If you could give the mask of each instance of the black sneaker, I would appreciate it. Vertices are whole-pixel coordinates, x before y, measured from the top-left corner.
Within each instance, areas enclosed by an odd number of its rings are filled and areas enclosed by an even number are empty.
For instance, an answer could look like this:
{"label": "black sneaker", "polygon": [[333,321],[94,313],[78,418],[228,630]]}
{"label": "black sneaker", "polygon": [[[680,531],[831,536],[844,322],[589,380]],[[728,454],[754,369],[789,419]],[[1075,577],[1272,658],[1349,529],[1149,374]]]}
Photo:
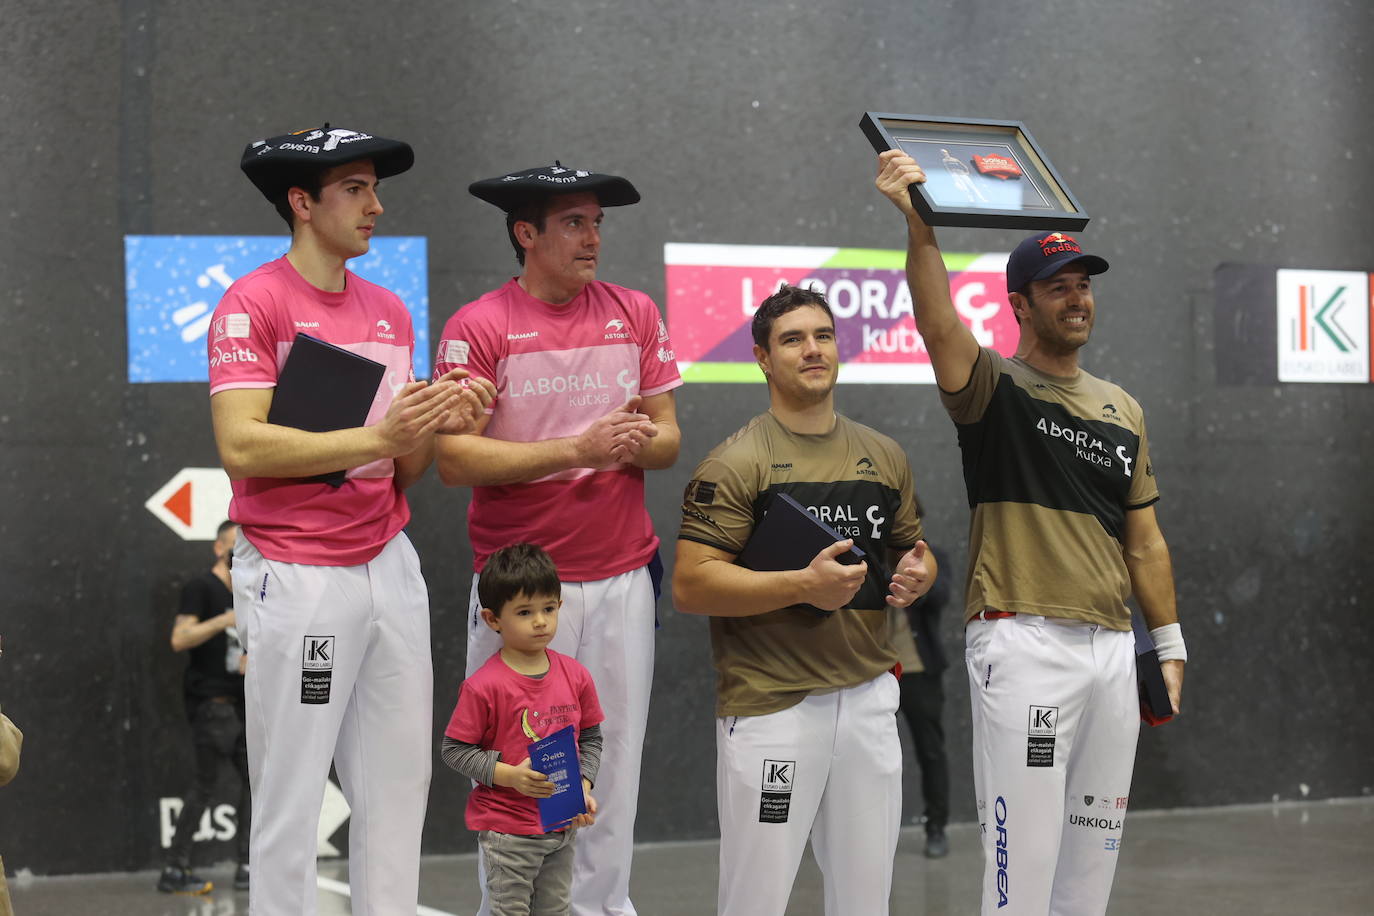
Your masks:
{"label": "black sneaker", "polygon": [[246,864],[239,864],[235,872],[233,884],[235,890],[240,891],[245,891],[249,890],[249,866]]}
{"label": "black sneaker", "polygon": [[949,844],[946,836],[942,828],[935,828],[927,831],[926,842],[924,852],[925,857],[932,859],[943,858],[949,854]]}
{"label": "black sneaker", "polygon": [[170,893],[194,895],[201,895],[209,893],[213,888],[213,884],[195,874],[188,869],[175,866],[167,866],[162,872],[157,885],[157,890],[164,893]]}

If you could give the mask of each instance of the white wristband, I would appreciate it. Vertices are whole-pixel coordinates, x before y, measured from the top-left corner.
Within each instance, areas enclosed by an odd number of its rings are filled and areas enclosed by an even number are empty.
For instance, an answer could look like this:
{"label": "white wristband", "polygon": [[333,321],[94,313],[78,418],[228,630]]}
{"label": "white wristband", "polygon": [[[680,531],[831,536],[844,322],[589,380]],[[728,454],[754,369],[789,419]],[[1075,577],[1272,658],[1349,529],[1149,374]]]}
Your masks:
{"label": "white wristband", "polygon": [[1179,622],[1151,629],[1150,635],[1155,645],[1158,660],[1162,662],[1175,660],[1187,662],[1187,651]]}

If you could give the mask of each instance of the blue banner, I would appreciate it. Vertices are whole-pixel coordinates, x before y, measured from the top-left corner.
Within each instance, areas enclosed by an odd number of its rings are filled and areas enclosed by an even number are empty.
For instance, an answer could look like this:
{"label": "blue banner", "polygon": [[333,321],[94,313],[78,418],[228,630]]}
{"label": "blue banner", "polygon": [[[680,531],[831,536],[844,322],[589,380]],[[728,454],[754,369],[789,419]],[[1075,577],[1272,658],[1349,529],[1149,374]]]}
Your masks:
{"label": "blue banner", "polygon": [[[206,335],[215,306],[231,282],[285,253],[291,240],[283,236],[125,236],[128,380],[132,383],[161,382],[208,382]],[[427,238],[420,236],[373,238],[368,255],[349,261],[349,270],[388,289],[401,298],[411,315],[416,337],[415,377],[426,380],[432,372],[428,322]]]}

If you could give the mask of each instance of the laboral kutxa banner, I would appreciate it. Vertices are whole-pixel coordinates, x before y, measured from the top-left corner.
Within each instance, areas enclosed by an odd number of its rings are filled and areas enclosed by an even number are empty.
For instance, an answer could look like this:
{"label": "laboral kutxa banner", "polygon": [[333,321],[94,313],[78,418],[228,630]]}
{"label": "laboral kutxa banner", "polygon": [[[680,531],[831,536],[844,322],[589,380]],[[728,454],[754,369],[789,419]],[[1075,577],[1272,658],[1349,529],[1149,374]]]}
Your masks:
{"label": "laboral kutxa banner", "polygon": [[[835,317],[843,383],[934,383],[930,358],[915,327],[910,292],[905,279],[905,252],[897,250],[780,246],[667,243],[665,247],[666,309],[675,355],[686,382],[763,382],[752,353],[750,323],[757,306],[783,282],[813,288],[826,295]],[[1005,293],[1006,254],[944,253],[953,301],[962,320],[968,325],[979,343],[1010,357],[1018,341],[1017,326]]]}

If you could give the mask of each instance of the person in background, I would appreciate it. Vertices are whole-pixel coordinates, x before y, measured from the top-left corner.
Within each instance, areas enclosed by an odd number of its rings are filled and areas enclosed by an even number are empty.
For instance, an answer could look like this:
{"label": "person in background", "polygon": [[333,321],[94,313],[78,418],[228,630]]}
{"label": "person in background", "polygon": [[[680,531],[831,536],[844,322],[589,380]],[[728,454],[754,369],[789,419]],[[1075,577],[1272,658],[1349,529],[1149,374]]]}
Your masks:
{"label": "person in background", "polygon": [[165,866],[156,885],[163,893],[204,894],[213,889],[212,883],[191,871],[194,836],[213,793],[223,764],[231,765],[240,777],[237,814],[235,890],[248,890],[251,807],[244,721],[244,669],[247,661],[236,625],[229,567],[239,527],[230,520],[220,524],[213,546],[214,565],[184,585],[171,634],[172,651],[190,653],[183,680],[186,713],[190,722],[194,756],[194,777],[178,819]]}

